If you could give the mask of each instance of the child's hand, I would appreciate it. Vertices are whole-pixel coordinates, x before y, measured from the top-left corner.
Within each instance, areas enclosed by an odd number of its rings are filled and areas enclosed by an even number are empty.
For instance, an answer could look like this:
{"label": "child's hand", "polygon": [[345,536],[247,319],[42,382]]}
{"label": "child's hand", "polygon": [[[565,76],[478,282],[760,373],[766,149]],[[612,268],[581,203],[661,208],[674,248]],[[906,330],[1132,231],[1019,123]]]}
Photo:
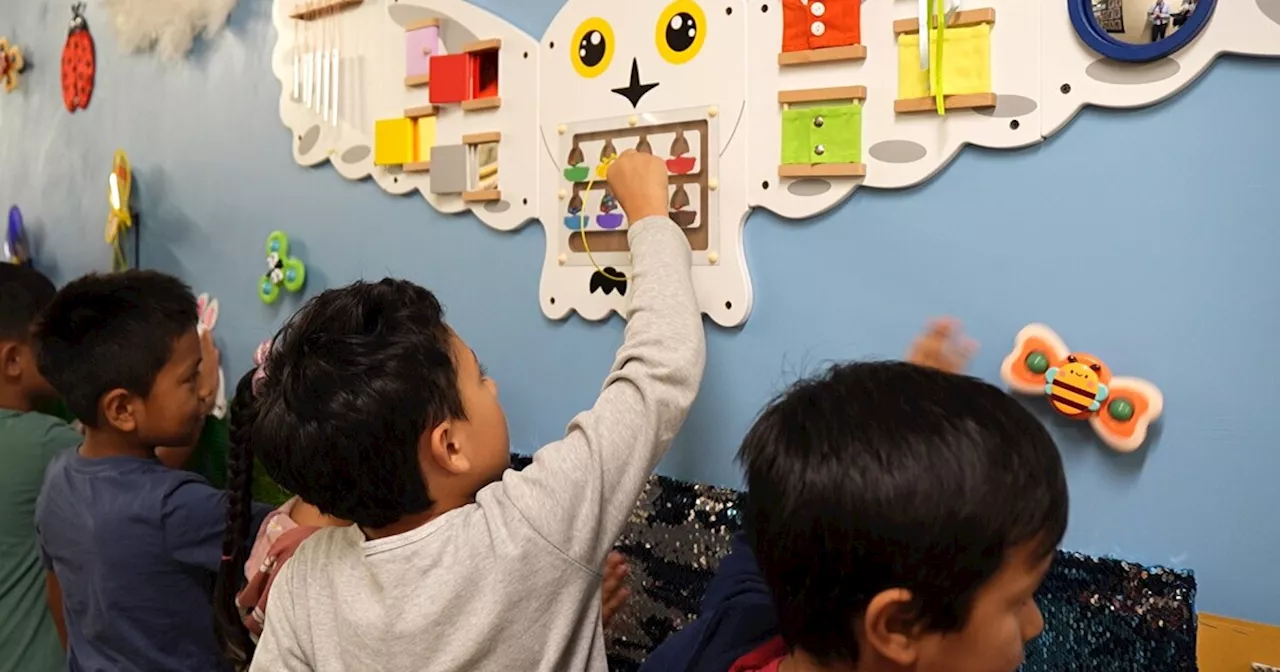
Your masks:
{"label": "child's hand", "polygon": [[608,626],[613,617],[630,596],[630,591],[623,584],[629,572],[625,559],[620,553],[613,551],[607,557],[604,572],[604,579],[602,589],[602,623],[604,627]]}
{"label": "child's hand", "polygon": [[924,332],[913,344],[907,356],[907,361],[916,365],[934,368],[951,373],[960,373],[965,369],[977,348],[977,343],[963,335],[959,322],[949,317],[931,321]]}
{"label": "child's hand", "polygon": [[200,404],[206,407],[206,414],[211,411],[216,401],[215,397],[219,386],[220,352],[213,340],[211,331],[206,330],[200,336],[202,359],[198,374],[199,378],[197,391]]}
{"label": "child's hand", "polygon": [[656,156],[628,150],[611,163],[608,169],[607,178],[610,189],[623,210],[628,222],[634,224],[647,217],[654,216],[667,217],[669,180],[665,162]]}

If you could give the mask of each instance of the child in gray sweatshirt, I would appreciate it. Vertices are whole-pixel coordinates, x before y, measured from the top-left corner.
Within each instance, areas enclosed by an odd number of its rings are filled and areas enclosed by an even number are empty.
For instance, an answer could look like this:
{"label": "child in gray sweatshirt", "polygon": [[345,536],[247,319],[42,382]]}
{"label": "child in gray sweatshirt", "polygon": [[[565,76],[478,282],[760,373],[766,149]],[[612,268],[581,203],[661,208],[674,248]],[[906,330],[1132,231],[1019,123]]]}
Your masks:
{"label": "child in gray sweatshirt", "polygon": [[525,471],[509,471],[509,441],[496,387],[465,343],[444,321],[441,306],[429,291],[402,280],[360,283],[318,295],[283,328],[270,353],[260,385],[259,416],[252,432],[254,451],[277,482],[326,513],[356,525],[322,530],[303,543],[275,580],[252,670],[495,672],[606,671],[600,600],[601,568],[646,481],[681,426],[696,395],[705,363],[704,332],[691,280],[689,244],[683,232],[667,218],[667,171],[658,158],[628,151],[609,167],[609,185],[628,216],[633,272],[625,338],[595,406],[571,420],[565,438],[541,448]]}

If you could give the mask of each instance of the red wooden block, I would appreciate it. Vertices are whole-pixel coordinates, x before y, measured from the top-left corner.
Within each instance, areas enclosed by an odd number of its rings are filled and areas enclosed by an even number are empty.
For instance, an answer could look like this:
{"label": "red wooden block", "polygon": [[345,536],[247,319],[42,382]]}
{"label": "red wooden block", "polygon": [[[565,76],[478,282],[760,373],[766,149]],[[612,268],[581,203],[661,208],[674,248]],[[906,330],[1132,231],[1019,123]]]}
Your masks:
{"label": "red wooden block", "polygon": [[429,93],[431,104],[443,104],[460,103],[469,99],[471,94],[469,61],[468,54],[437,55],[432,56],[429,63],[430,75]]}

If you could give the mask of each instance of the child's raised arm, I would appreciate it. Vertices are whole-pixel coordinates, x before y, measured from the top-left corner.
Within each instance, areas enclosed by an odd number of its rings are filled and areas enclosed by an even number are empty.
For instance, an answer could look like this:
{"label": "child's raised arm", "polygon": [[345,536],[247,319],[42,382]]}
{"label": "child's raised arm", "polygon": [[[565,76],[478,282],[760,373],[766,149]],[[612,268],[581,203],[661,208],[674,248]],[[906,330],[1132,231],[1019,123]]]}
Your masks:
{"label": "child's raised arm", "polygon": [[621,531],[647,479],[680,428],[697,393],[705,364],[705,338],[691,277],[691,251],[685,234],[667,217],[667,171],[662,161],[651,155],[628,152],[609,167],[609,185],[632,223],[628,233],[634,272],[628,286],[631,300],[623,344],[596,404],[570,422],[565,438],[536,452],[533,464],[518,474],[509,472],[504,480],[507,494],[525,519],[551,544],[586,567],[598,569]]}

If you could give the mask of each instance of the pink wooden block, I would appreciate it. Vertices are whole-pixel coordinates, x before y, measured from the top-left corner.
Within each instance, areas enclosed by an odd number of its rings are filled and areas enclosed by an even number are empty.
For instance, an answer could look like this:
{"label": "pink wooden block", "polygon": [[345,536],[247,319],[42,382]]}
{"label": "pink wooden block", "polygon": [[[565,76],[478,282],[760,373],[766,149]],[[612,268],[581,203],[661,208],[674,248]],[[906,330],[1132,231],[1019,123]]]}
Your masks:
{"label": "pink wooden block", "polygon": [[428,26],[406,32],[406,78],[429,75],[429,57],[437,52],[439,30],[438,26]]}

